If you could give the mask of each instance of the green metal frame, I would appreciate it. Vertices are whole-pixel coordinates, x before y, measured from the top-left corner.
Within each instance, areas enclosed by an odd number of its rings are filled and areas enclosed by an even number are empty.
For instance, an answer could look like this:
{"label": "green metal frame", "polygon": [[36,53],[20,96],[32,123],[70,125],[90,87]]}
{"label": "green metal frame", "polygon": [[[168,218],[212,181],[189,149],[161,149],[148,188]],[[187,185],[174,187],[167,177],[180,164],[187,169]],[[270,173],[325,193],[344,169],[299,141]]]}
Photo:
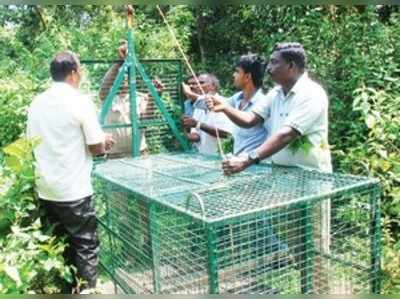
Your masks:
{"label": "green metal frame", "polygon": [[372,277],[371,294],[380,294],[381,288],[381,253],[382,249],[381,240],[381,220],[380,203],[381,191],[379,186],[376,186],[373,191],[370,201],[371,208],[371,215],[372,223],[371,232],[371,273]]}
{"label": "green metal frame", "polygon": [[[160,96],[136,55],[135,50],[135,42],[134,33],[132,28],[128,28],[128,54],[121,67],[105,100],[100,113],[99,120],[101,125],[105,128],[131,127],[132,137],[132,156],[135,157],[140,155],[140,131],[143,126],[139,120],[136,109],[132,109],[132,107],[136,107],[137,95],[136,75],[140,75],[154,100],[157,107],[167,123],[176,139],[182,147],[184,151],[189,150],[188,141],[179,130],[174,120],[166,108]],[[128,74],[130,107],[131,125],[115,125],[109,126],[105,124],[107,115],[111,108],[113,100],[117,94],[125,78],[125,74]],[[96,60],[84,61],[90,63],[94,63],[99,62]],[[179,65],[179,71],[183,70],[182,69],[181,65]],[[179,75],[181,80],[182,75],[181,72]],[[181,91],[179,87],[179,95],[181,95]],[[154,59],[151,61],[159,61]]]}

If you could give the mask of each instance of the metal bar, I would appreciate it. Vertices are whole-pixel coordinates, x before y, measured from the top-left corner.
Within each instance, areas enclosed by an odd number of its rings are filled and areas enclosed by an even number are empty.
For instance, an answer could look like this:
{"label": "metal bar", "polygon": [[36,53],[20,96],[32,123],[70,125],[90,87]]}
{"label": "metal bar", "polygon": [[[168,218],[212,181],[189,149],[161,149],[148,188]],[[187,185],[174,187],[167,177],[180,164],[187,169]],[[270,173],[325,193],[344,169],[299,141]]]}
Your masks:
{"label": "metal bar", "polygon": [[107,64],[122,63],[125,61],[120,59],[116,60],[106,59],[86,59],[84,60],[80,60],[80,63],[83,64]]}
{"label": "metal bar", "polygon": [[[206,166],[200,163],[195,163],[194,161],[190,161],[179,159],[174,159],[169,156],[168,157],[164,156],[159,156],[159,159],[166,161],[175,162],[184,164],[188,164],[192,167],[194,166],[206,169],[220,171],[220,167],[212,167]],[[220,159],[215,159],[217,162],[217,160],[220,161]]]}
{"label": "metal bar", "polygon": [[361,271],[366,271],[366,272],[370,270],[368,267],[363,266],[356,263],[351,262],[347,261],[344,260],[339,257],[335,256],[332,254],[327,254],[316,250],[314,253],[326,259],[328,259],[338,263],[344,266],[345,266],[357,269]]}
{"label": "metal bar", "polygon": [[[146,128],[151,126],[154,127],[164,126],[167,125],[165,122],[161,121],[141,121],[139,125],[139,128]],[[125,128],[131,128],[132,124],[131,123],[129,124],[119,124],[103,125],[102,128],[104,129],[108,129]]]}
{"label": "metal bar", "polygon": [[147,75],[143,67],[140,62],[136,60],[136,66],[138,71],[143,79],[143,80],[145,84],[149,90],[157,106],[160,110],[172,131],[172,132],[179,142],[185,151],[189,149],[188,142],[183,136],[176,126],[175,122],[172,118],[170,114],[164,105],[158,93],[154,87],[151,81]]}
{"label": "metal bar", "polygon": [[152,169],[147,167],[136,164],[134,164],[121,160],[118,162],[125,164],[135,167],[141,168],[164,176],[179,180],[185,182],[200,185],[204,186],[208,186],[208,184],[197,180],[189,179],[177,176],[172,175],[174,174],[169,174],[161,171]]}
{"label": "metal bar", "polygon": [[[111,258],[111,273],[113,278],[115,279],[115,269],[116,269],[114,253],[116,251],[114,250],[115,244],[114,240],[113,240],[111,232],[108,229],[107,235],[108,233],[110,248],[111,246],[111,251],[110,253],[112,257]],[[110,197],[106,196],[106,209],[107,217],[106,215],[107,227],[112,227],[111,213],[110,215],[110,211],[111,212],[109,201],[109,198]]]}
{"label": "metal bar", "polygon": [[178,80],[177,85],[178,95],[178,99],[181,109],[181,111],[184,111],[184,107],[183,98],[182,89],[181,85],[183,81],[183,70],[181,61],[179,61],[178,66]]}
{"label": "metal bar", "polygon": [[305,202],[310,201],[319,201],[325,198],[333,196],[339,196],[345,194],[349,192],[354,192],[363,191],[369,188],[377,186],[375,182],[361,182],[347,187],[335,189],[335,192],[328,192],[313,196],[305,196],[294,199],[291,201],[278,202],[275,204],[264,207],[248,210],[244,212],[233,214],[235,215],[229,215],[221,217],[217,217],[209,221],[212,223],[216,223],[221,222],[225,220],[231,220],[235,218],[239,218],[247,215],[251,215],[255,213],[261,212],[282,207]]}
{"label": "metal bar", "polygon": [[125,73],[128,68],[128,64],[126,60],[123,65],[120,68],[117,76],[112,85],[111,89],[106,98],[102,106],[99,119],[100,124],[103,125],[105,124],[105,120],[108,113],[112,106],[112,102],[114,98],[117,94],[122,83],[124,79]]}
{"label": "metal bar", "polygon": [[129,61],[128,78],[129,76],[129,88],[130,110],[130,115],[132,127],[131,135],[132,137],[132,156],[135,157],[140,155],[140,134],[138,118],[136,104],[137,99],[136,88],[136,68],[135,70],[136,59],[134,43],[134,37],[133,30],[129,27],[128,34],[128,54],[127,61]]}
{"label": "metal bar", "polygon": [[109,129],[124,128],[130,128],[131,126],[131,124],[112,124],[110,125],[103,125],[102,128],[105,129]]}
{"label": "metal bar", "polygon": [[381,229],[380,221],[381,223],[380,206],[380,194],[381,194],[379,186],[376,187],[371,194],[370,200],[371,212],[371,268],[371,293],[376,294],[380,294],[381,290]]}
{"label": "metal bar", "polygon": [[155,201],[161,205],[165,207],[169,208],[177,212],[182,215],[186,216],[190,216],[199,221],[202,222],[208,223],[208,220],[203,218],[202,216],[192,212],[180,207],[164,201],[161,199],[156,197],[152,197],[150,198],[147,196],[123,185],[121,185],[119,181],[108,177],[104,177],[94,174],[94,176],[98,178],[114,185],[121,189],[129,192],[133,195],[138,196],[148,201]]}
{"label": "metal bar", "polygon": [[312,214],[312,210],[313,206],[311,202],[307,202],[304,204],[304,208],[302,212],[302,231],[305,231],[301,238],[302,246],[299,246],[304,248],[302,255],[301,253],[300,261],[302,265],[300,270],[301,280],[301,294],[309,294],[313,293],[313,272],[314,254],[313,231]]}
{"label": "metal bar", "polygon": [[[107,64],[118,63],[122,63],[125,61],[123,60],[103,59],[83,59],[85,60],[80,60],[81,64],[98,64],[102,63]],[[181,59],[163,59],[159,58],[161,59],[141,59],[139,60],[140,62],[145,64],[148,63],[167,62],[177,62],[181,63],[182,62]]]}
{"label": "metal bar", "polygon": [[161,281],[160,270],[161,272],[160,262],[161,258],[160,257],[160,231],[159,226],[157,220],[156,207],[154,202],[152,201],[149,205],[150,239],[151,247],[152,255],[151,253],[152,259],[152,264],[153,278],[154,294],[159,294],[161,290]]}
{"label": "metal bar", "polygon": [[212,226],[207,224],[205,227],[205,231],[207,242],[207,248],[208,260],[207,258],[208,266],[208,272],[209,292],[211,294],[219,294],[218,266],[217,256],[216,239],[216,233]]}

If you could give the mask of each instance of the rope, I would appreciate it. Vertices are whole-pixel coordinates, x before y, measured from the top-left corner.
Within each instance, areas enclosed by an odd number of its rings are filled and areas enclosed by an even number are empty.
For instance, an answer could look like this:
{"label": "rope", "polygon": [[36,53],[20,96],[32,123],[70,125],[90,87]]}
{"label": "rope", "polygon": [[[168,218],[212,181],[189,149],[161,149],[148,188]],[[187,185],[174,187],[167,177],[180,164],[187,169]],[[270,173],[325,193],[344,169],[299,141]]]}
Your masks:
{"label": "rope", "polygon": [[[206,95],[198,80],[198,79],[189,61],[180,44],[176,36],[168,22],[164,14],[160,8],[157,4],[156,7],[163,20],[167,27],[173,39],[183,58],[191,74],[195,80],[203,96],[207,96]],[[225,156],[225,155],[223,151],[219,134],[219,130],[216,126],[215,118],[214,120],[215,130],[216,134],[216,138],[220,155],[224,160]]]}

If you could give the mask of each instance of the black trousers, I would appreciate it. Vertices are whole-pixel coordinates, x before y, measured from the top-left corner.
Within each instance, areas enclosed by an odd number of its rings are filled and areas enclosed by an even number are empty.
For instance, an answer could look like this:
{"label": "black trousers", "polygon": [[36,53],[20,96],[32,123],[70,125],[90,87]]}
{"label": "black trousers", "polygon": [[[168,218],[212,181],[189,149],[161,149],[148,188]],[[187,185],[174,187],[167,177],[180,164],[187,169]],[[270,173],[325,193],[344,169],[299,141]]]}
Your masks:
{"label": "black trousers", "polygon": [[94,209],[91,202],[91,196],[71,202],[56,202],[41,199],[41,205],[45,212],[46,218],[51,224],[56,224],[55,233],[58,236],[66,236],[69,245],[64,255],[67,261],[76,267],[78,276],[88,283],[83,288],[91,288],[96,286],[99,245],[97,233],[97,222]]}

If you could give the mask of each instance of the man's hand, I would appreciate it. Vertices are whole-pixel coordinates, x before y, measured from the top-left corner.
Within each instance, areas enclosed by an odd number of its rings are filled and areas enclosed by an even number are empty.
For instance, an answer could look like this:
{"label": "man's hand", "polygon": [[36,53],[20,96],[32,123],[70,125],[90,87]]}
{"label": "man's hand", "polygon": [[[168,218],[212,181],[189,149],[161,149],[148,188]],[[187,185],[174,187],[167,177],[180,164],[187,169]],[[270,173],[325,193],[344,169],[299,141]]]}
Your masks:
{"label": "man's hand", "polygon": [[190,97],[188,96],[193,93],[189,85],[188,85],[183,82],[182,84],[182,88],[183,92],[184,93],[186,97]]}
{"label": "man's hand", "polygon": [[126,58],[128,51],[128,45],[126,41],[122,41],[120,47],[118,49],[118,54],[120,59],[124,60]]}
{"label": "man's hand", "polygon": [[194,143],[195,142],[199,142],[200,140],[200,136],[196,133],[187,133],[186,136],[189,141]]}
{"label": "man's hand", "polygon": [[115,140],[113,139],[111,134],[105,134],[105,150],[107,151],[111,149],[115,143]]}
{"label": "man's hand", "polygon": [[206,97],[206,103],[209,110],[216,112],[220,112],[224,110],[226,106],[222,99],[219,97],[215,95],[210,95]]}
{"label": "man's hand", "polygon": [[156,78],[152,80],[152,82],[156,89],[159,94],[160,94],[164,91],[165,87],[165,86],[162,81],[158,78]]}
{"label": "man's hand", "polygon": [[196,127],[197,123],[197,119],[196,121],[195,119],[184,115],[181,119],[182,123],[182,125],[186,128],[191,128]]}
{"label": "man's hand", "polygon": [[248,156],[248,154],[240,154],[242,155],[232,157],[232,158],[225,160],[223,160],[222,164],[222,168],[225,175],[231,175],[242,171],[252,164]]}

